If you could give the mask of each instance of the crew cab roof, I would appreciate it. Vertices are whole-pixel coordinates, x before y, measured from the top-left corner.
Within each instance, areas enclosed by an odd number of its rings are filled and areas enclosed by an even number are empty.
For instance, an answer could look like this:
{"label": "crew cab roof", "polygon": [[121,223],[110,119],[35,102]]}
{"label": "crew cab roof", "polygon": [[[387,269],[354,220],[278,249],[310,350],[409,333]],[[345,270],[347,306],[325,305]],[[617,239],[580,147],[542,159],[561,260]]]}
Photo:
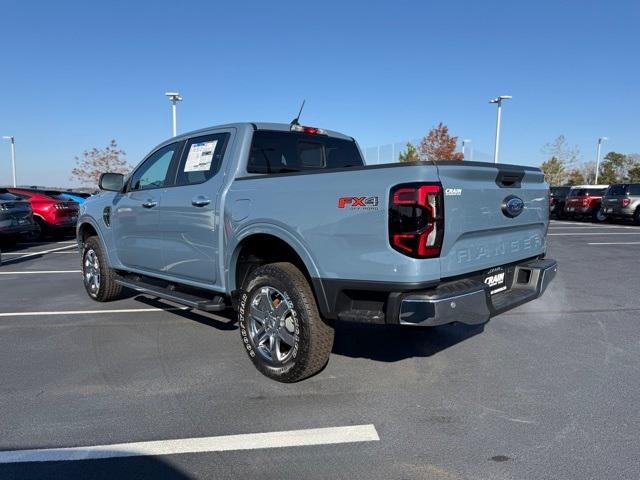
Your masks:
{"label": "crew cab roof", "polygon": [[[291,124],[283,123],[255,122],[238,122],[234,123],[230,123],[212,126],[180,134],[175,137],[170,138],[156,146],[154,150],[170,143],[183,140],[190,137],[205,135],[212,133],[216,130],[225,128],[248,129],[278,131],[289,132],[291,128]],[[348,136],[338,132],[319,127],[325,131],[327,136],[354,141],[353,137]]]}

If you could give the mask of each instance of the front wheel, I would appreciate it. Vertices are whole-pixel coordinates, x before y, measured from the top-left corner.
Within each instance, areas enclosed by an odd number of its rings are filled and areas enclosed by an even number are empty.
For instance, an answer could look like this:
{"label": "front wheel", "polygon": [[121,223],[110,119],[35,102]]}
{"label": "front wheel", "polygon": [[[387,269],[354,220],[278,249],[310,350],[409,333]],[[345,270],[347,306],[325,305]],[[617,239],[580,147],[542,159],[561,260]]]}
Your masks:
{"label": "front wheel", "polygon": [[116,299],[121,295],[122,287],[115,282],[116,273],[109,266],[106,260],[100,241],[97,236],[92,236],[85,240],[82,255],[82,269],[83,281],[85,289],[91,298],[100,302],[104,302]]}
{"label": "front wheel", "polygon": [[314,296],[307,280],[300,270],[290,263],[283,262],[264,265],[258,268],[250,275],[242,292],[239,304],[239,327],[243,343],[248,354],[255,367],[263,374],[275,380],[288,383],[302,380],[320,371],[328,361],[333,344],[334,330],[320,318]]}

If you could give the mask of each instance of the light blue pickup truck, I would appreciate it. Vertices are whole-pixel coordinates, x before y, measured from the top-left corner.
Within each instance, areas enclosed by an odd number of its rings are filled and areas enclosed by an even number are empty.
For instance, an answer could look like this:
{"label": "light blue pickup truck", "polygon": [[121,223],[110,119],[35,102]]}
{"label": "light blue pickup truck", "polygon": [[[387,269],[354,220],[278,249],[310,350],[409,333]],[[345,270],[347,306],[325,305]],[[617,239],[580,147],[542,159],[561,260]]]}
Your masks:
{"label": "light blue pickup truck", "polygon": [[555,276],[557,263],[545,257],[549,210],[548,187],[539,168],[460,161],[365,165],[357,143],[349,135],[293,124],[242,123],[217,126],[174,137],[156,147],[128,177],[107,172],[100,179],[101,194],[91,197],[81,207],[76,234],[81,249],[84,285],[91,298],[103,302],[118,298],[123,287],[205,311],[218,311],[231,307],[237,311],[242,342],[251,360],[262,373],[278,381],[293,382],[312,375],[326,366],[332,347],[335,321],[412,326],[433,326],[456,322],[479,324],[504,311],[539,297]]}

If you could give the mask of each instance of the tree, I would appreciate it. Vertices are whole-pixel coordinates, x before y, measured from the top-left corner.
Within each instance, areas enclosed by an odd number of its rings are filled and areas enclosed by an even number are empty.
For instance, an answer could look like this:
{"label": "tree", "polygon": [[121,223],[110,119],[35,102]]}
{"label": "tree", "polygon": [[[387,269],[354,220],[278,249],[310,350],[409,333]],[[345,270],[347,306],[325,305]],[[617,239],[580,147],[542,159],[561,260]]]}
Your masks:
{"label": "tree", "polygon": [[547,182],[553,185],[561,185],[565,183],[567,174],[570,168],[574,167],[580,155],[578,146],[570,147],[564,135],[559,135],[553,142],[545,144],[542,149],[542,153],[548,156],[549,159],[542,164],[547,165],[548,173],[543,170]]}
{"label": "tree", "polygon": [[420,157],[417,148],[412,144],[409,141],[406,145],[406,151],[399,154],[399,162],[415,162],[420,161]]}
{"label": "tree", "polygon": [[76,180],[83,184],[95,187],[98,183],[101,174],[108,172],[127,174],[132,169],[127,160],[123,158],[126,154],[123,150],[119,149],[115,140],[111,140],[110,144],[106,148],[102,149],[94,148],[90,150],[85,150],[81,157],[75,156],[76,166],[72,171],[71,179]]}
{"label": "tree", "polygon": [[627,155],[613,151],[606,154],[603,160],[602,167],[607,163],[611,165],[611,169],[615,174],[616,182],[623,181],[627,174],[628,169],[631,165],[631,162]]}
{"label": "tree", "polygon": [[563,185],[565,180],[566,175],[565,166],[557,157],[553,156],[548,160],[542,163],[541,168],[547,183],[552,186],[556,186]]}
{"label": "tree", "polygon": [[640,163],[639,163],[629,168],[627,175],[628,178],[627,178],[630,183],[640,183]]}
{"label": "tree", "polygon": [[598,181],[599,184],[605,185],[614,183],[618,183],[618,177],[613,163],[609,162],[603,162],[600,166]]}
{"label": "tree", "polygon": [[436,127],[432,128],[424,138],[420,142],[420,156],[430,161],[449,160],[464,160],[464,155],[460,152],[455,152],[458,137],[450,136],[448,127],[441,122]]}
{"label": "tree", "polygon": [[577,168],[575,168],[568,173],[568,176],[566,184],[572,186],[577,185],[581,185],[585,183],[585,179],[583,174],[581,170]]}

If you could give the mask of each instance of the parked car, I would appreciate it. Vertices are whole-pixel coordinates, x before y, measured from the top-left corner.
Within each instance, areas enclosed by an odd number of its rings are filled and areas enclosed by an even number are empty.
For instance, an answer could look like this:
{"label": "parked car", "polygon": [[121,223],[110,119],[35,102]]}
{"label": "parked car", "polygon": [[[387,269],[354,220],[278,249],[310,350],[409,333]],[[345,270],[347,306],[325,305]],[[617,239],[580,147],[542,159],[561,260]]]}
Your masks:
{"label": "parked car", "polygon": [[35,221],[40,228],[39,237],[43,237],[49,235],[64,235],[73,232],[76,224],[79,209],[77,202],[72,201],[61,195],[56,191],[44,191],[15,188],[10,188],[8,191],[21,198],[28,201],[32,208]]}
{"label": "parked car", "polygon": [[37,234],[39,229],[33,218],[32,209],[29,202],[11,193],[6,189],[0,189],[0,243],[11,243],[22,237],[29,237]]}
{"label": "parked car", "polygon": [[566,186],[555,186],[550,188],[550,215],[559,218],[565,218],[565,214],[564,210],[566,198],[571,188],[572,187]]}
{"label": "parked car", "polygon": [[613,219],[631,219],[636,225],[640,225],[640,183],[626,183],[624,184],[613,184],[607,190],[602,200],[603,209],[606,216]]}
{"label": "parked car", "polygon": [[548,187],[539,168],[478,162],[440,161],[366,166],[354,138],[318,128],[281,124],[241,123],[210,128],[174,137],[155,148],[125,181],[123,174],[104,174],[99,181],[104,192],[83,203],[76,233],[81,249],[84,286],[91,299],[104,302],[118,297],[123,287],[207,311],[223,310],[230,303],[237,310],[242,344],[258,371],[283,383],[301,380],[319,371],[328,361],[334,338],[333,321],[343,321],[412,326],[434,326],[457,322],[480,325],[493,316],[541,296],[556,274],[556,261],[545,258],[549,214]]}
{"label": "parked car", "polygon": [[579,185],[581,186],[572,186],[565,201],[565,213],[568,218],[588,218],[595,222],[605,222],[606,216],[602,210],[601,205],[603,195],[609,185]]}

